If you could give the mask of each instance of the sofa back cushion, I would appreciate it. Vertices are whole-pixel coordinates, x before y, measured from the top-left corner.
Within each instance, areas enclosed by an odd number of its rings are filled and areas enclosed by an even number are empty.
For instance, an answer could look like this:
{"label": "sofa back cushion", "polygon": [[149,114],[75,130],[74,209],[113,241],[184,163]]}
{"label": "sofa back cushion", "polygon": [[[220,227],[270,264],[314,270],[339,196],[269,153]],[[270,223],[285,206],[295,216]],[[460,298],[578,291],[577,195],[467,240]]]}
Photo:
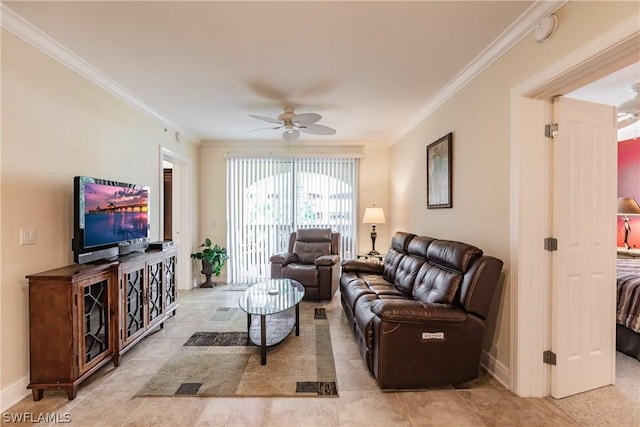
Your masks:
{"label": "sofa back cushion", "polygon": [[444,240],[435,240],[427,247],[427,258],[431,263],[462,273],[466,273],[472,262],[483,254],[482,250],[474,246],[460,242]]}
{"label": "sofa back cushion", "polygon": [[391,244],[383,264],[383,278],[391,283],[395,282],[397,271],[401,261],[406,256],[409,243],[416,235],[404,232],[396,232],[391,241]]}
{"label": "sofa back cushion", "polygon": [[426,261],[424,258],[414,255],[405,255],[399,264],[396,274],[394,283],[395,287],[408,296],[412,295],[414,284],[419,271]]}
{"label": "sofa back cushion", "polygon": [[426,261],[427,248],[435,239],[423,236],[414,236],[408,243],[406,251],[408,252],[399,263],[397,269],[394,283],[397,288],[409,297],[412,293],[416,278],[420,269]]}
{"label": "sofa back cushion", "polygon": [[429,303],[452,304],[455,298],[458,289],[462,280],[462,275],[461,273],[445,269],[440,266],[426,262],[421,268],[416,277],[415,283],[412,290],[412,297],[416,300]]}
{"label": "sofa back cushion", "polygon": [[426,248],[427,263],[422,266],[416,278],[412,293],[414,299],[425,302],[432,303],[452,304],[463,280],[464,274],[468,271],[471,264],[482,255],[482,251],[475,247],[464,243],[444,240],[432,240]]}

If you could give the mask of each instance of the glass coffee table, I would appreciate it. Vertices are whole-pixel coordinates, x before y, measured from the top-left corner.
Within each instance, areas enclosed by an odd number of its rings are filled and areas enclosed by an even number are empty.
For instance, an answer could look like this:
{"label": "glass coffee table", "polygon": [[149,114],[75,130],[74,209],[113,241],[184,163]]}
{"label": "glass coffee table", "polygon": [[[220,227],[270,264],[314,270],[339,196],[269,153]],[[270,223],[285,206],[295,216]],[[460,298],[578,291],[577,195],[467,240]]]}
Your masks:
{"label": "glass coffee table", "polygon": [[[261,364],[266,365],[266,347],[279,343],[287,337],[295,325],[295,335],[299,337],[299,304],[305,293],[304,287],[297,281],[290,279],[270,279],[252,286],[243,292],[238,301],[240,308],[247,313],[247,330],[250,340],[261,348]],[[273,317],[275,326],[267,334],[267,325]],[[285,315],[295,307],[295,320],[291,322],[291,316]],[[257,322],[252,319],[254,315],[259,317]]]}

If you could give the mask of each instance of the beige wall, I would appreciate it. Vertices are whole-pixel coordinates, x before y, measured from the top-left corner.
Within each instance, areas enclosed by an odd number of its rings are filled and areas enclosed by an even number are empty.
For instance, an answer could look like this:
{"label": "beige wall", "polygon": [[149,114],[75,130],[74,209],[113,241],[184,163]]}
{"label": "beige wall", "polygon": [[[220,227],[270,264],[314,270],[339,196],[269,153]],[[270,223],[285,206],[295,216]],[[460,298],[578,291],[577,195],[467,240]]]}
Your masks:
{"label": "beige wall", "polygon": [[[391,227],[442,238],[461,240],[477,245],[487,253],[501,258],[505,263],[505,271],[510,268],[510,139],[511,89],[591,40],[638,11],[637,2],[570,2],[558,12],[559,28],[554,37],[546,43],[538,44],[530,34],[390,148],[391,192]],[[426,195],[424,184],[426,169],[426,146],[449,132],[453,132],[453,209],[426,210]],[[499,297],[499,309],[490,320],[492,328],[485,346],[492,356],[508,369],[510,364],[510,323],[509,312],[510,284],[506,283]]]}
{"label": "beige wall", "polygon": [[[73,263],[71,245],[73,221],[72,202],[72,183],[74,175],[85,175],[151,186],[151,238],[159,239],[160,146],[189,158],[196,158],[199,147],[188,142],[176,143],[173,131],[108,93],[9,33],[2,31],[2,137],[1,194],[2,198],[1,251],[1,375],[0,390],[4,393],[7,389],[21,384],[29,374],[28,331],[28,288],[25,275]],[[27,227],[37,228],[37,245],[19,246],[19,229]]]}
{"label": "beige wall", "polygon": [[[226,155],[253,155],[286,156],[317,154],[324,155],[352,153],[362,155],[359,167],[359,181],[358,218],[362,218],[365,207],[375,204],[389,212],[388,197],[389,180],[388,169],[388,146],[377,144],[350,146],[343,145],[315,146],[300,142],[287,147],[283,144],[253,142],[229,144],[209,141],[203,144],[200,163],[201,193],[200,221],[201,239],[208,236],[215,242],[223,242],[226,246]],[[368,251],[371,245],[370,234],[370,226],[359,224],[358,243],[360,251]],[[376,247],[381,250],[389,246],[389,224],[379,225]],[[224,270],[221,277],[227,273]]]}

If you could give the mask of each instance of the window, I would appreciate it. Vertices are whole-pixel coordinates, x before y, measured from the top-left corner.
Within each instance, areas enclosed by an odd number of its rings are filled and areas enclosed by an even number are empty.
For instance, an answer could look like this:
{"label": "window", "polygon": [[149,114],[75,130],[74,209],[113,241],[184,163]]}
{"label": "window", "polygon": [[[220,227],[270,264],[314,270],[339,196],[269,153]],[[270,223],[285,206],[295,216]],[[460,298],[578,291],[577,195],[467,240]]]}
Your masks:
{"label": "window", "polygon": [[290,233],[300,228],[329,228],[341,234],[341,255],[344,259],[354,255],[356,241],[356,194],[357,158],[299,158],[285,159],[263,158],[250,159],[244,158],[228,158],[227,163],[227,239],[230,258],[227,265],[230,283],[252,283],[270,277],[269,257],[273,254],[286,251]]}

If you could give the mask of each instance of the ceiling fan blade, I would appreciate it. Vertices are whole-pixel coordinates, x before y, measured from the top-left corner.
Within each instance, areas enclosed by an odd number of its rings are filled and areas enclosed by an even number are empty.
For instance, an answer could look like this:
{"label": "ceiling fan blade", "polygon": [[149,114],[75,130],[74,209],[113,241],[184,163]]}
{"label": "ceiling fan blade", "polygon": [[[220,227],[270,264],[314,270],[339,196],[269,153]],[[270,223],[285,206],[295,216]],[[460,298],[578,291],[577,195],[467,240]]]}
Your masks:
{"label": "ceiling fan blade", "polygon": [[621,120],[618,120],[617,126],[619,130],[620,129],[624,128],[633,124],[640,120],[640,114],[630,114],[625,116],[621,116]]}
{"label": "ceiling fan blade", "polygon": [[327,126],[315,124],[310,124],[308,125],[300,128],[301,131],[309,134],[322,135],[332,135],[336,133],[337,132],[333,129]]}
{"label": "ceiling fan blade", "polygon": [[299,126],[306,126],[318,122],[322,118],[320,114],[314,113],[303,113],[301,114],[297,114],[293,115],[291,119],[293,123]]}
{"label": "ceiling fan blade", "polygon": [[279,124],[281,125],[284,124],[280,121],[276,119],[268,117],[256,115],[249,115],[250,117],[265,121],[276,124]]}
{"label": "ceiling fan blade", "polygon": [[266,127],[254,129],[246,132],[247,134],[250,133],[266,130],[276,130],[281,128],[283,126],[280,126],[276,127]]}
{"label": "ceiling fan blade", "polygon": [[297,129],[287,129],[283,134],[283,139],[288,143],[294,142],[298,140],[300,133]]}

